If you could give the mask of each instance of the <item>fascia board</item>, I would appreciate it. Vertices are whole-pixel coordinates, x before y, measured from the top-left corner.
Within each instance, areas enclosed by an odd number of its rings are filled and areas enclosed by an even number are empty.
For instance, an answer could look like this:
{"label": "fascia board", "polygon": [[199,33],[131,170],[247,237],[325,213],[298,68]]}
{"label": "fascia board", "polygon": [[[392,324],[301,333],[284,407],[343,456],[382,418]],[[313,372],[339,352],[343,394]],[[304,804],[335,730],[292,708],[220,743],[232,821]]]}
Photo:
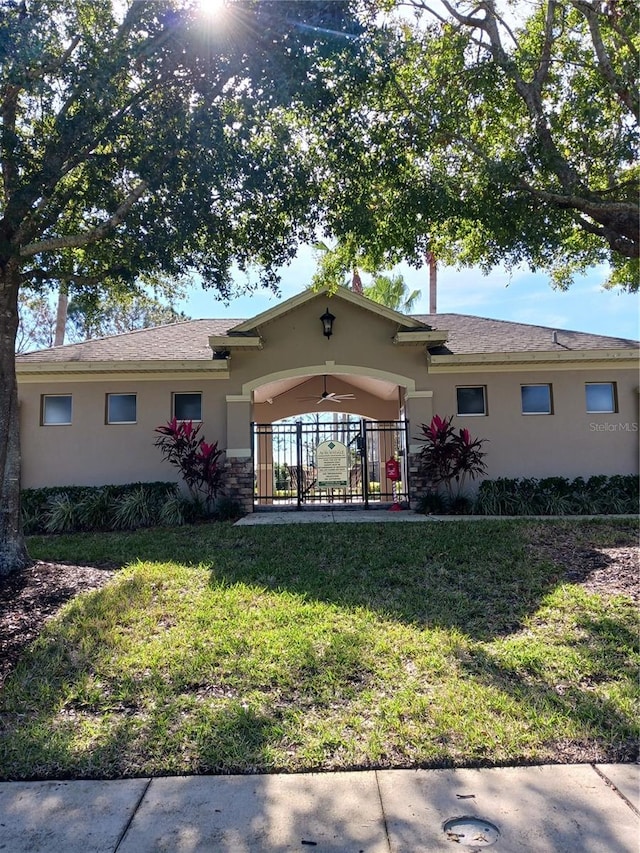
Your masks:
{"label": "fascia board", "polygon": [[409,331],[400,330],[394,336],[393,343],[400,346],[413,346],[425,344],[429,346],[441,345],[447,341],[449,336],[449,332],[444,330],[407,330]]}
{"label": "fascia board", "polygon": [[156,374],[158,378],[164,378],[169,374],[200,374],[204,373],[225,378],[229,374],[227,360],[155,360],[91,362],[29,362],[16,365],[16,372],[21,381],[41,381],[46,378],[65,376],[76,376],[99,377],[106,375]]}
{"label": "fascia board", "polygon": [[611,368],[613,364],[622,367],[637,368],[640,357],[640,351],[636,348],[618,348],[614,349],[571,351],[567,352],[543,351],[515,353],[491,353],[444,355],[429,355],[429,371],[433,373],[440,372],[456,372],[467,369],[512,370],[527,367],[539,367],[545,369],[567,369],[585,366]]}
{"label": "fascia board", "polygon": [[209,336],[209,345],[212,349],[222,349],[249,350],[262,349],[263,345],[263,340],[261,336],[257,335],[239,335],[215,335]]}

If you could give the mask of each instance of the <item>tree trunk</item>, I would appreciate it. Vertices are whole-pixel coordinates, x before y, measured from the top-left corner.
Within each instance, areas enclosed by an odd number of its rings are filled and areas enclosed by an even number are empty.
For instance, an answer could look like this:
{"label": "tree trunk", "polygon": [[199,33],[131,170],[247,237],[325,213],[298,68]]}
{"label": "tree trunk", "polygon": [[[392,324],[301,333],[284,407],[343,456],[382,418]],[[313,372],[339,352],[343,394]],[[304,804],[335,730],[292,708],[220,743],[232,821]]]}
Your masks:
{"label": "tree trunk", "polygon": [[18,322],[18,307],[19,267],[15,260],[11,259],[0,267],[0,414],[0,512],[0,576],[22,569],[31,563],[27,552],[23,534],[20,503],[20,446],[18,400],[15,364],[15,344]]}
{"label": "tree trunk", "polygon": [[54,346],[62,346],[64,343],[68,309],[68,289],[66,284],[61,283],[59,287],[58,296],[56,318],[56,325],[55,329]]}

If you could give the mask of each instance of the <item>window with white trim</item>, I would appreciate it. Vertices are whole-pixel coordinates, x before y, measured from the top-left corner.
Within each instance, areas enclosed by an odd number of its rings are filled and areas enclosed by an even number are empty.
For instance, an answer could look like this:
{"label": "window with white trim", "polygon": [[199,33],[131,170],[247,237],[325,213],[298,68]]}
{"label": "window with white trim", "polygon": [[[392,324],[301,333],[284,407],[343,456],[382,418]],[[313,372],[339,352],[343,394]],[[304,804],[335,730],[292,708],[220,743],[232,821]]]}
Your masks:
{"label": "window with white trim", "polygon": [[106,395],[106,423],[110,425],[115,424],[135,424],[137,421],[137,395],[134,393],[110,393]]}
{"label": "window with white trim", "polygon": [[45,426],[56,425],[70,425],[72,422],[72,395],[42,395],[41,402],[41,424]]}
{"label": "window with white trim", "polygon": [[201,392],[191,393],[176,393],[173,394],[173,415],[177,420],[184,421],[202,421],[202,396]]}
{"label": "window with white trim", "polygon": [[552,404],[552,388],[550,384],[521,385],[521,410],[523,415],[534,414],[540,414],[549,415],[553,413]]}
{"label": "window with white trim", "polygon": [[617,391],[615,382],[596,382],[585,384],[586,404],[586,409],[587,413],[613,413],[617,411]]}
{"label": "window with white trim", "polygon": [[457,414],[463,416],[479,416],[486,415],[486,386],[465,386],[456,388],[457,402]]}

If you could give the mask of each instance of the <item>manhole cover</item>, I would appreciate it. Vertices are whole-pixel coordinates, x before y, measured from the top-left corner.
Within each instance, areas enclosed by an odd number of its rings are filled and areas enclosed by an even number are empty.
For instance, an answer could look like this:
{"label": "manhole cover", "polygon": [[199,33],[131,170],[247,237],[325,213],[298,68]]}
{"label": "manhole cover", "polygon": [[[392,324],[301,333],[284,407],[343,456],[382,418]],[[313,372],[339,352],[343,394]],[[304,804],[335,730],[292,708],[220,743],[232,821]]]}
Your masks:
{"label": "manhole cover", "polygon": [[500,833],[498,828],[491,822],[476,816],[463,816],[449,819],[443,824],[443,829],[448,840],[464,846],[480,848],[490,846],[498,840]]}

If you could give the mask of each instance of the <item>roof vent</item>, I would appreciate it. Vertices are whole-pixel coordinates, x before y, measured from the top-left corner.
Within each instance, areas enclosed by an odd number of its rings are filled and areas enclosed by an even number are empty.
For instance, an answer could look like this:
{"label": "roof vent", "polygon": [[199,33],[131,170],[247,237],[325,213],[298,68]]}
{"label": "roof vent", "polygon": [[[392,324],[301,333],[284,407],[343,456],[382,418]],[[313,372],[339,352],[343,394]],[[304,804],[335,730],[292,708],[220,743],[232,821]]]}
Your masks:
{"label": "roof vent", "polygon": [[558,344],[558,334],[556,330],[555,329],[552,333],[552,340],[553,344]]}

